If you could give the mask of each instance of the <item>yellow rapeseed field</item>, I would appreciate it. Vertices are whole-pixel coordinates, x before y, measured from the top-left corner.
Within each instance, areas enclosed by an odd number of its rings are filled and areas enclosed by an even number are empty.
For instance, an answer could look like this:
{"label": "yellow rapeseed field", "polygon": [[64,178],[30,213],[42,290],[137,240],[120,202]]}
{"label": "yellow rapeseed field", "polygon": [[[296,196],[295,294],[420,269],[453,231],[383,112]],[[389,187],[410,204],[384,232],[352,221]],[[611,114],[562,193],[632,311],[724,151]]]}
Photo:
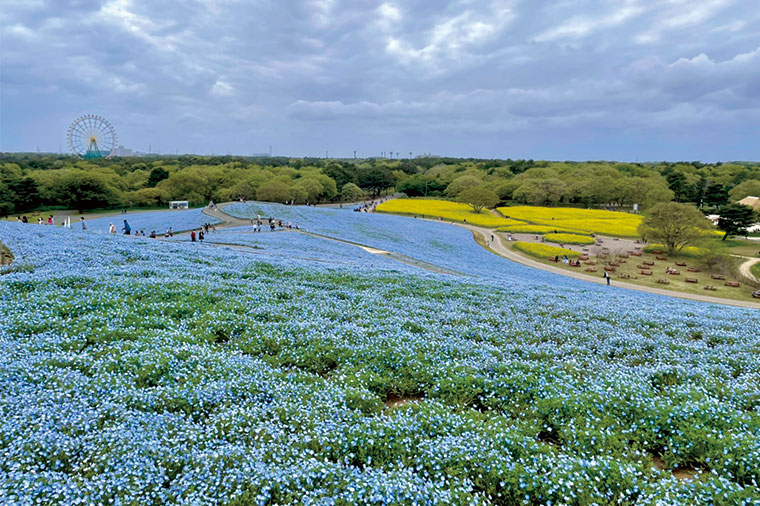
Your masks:
{"label": "yellow rapeseed field", "polygon": [[638,237],[637,228],[642,220],[642,216],[621,212],[558,207],[556,208],[524,206],[498,208],[499,212],[506,217],[559,229],[559,227],[585,233],[592,233],[622,237]]}
{"label": "yellow rapeseed field", "polygon": [[545,244],[541,243],[534,243],[518,241],[514,243],[514,248],[522,251],[530,255],[546,259],[552,259],[556,256],[562,257],[564,254],[569,258],[576,258],[580,256],[580,253],[571,250]]}
{"label": "yellow rapeseed field", "polygon": [[595,243],[594,239],[586,235],[571,234],[565,233],[549,233],[544,235],[545,240],[555,243],[566,244],[586,245]]}
{"label": "yellow rapeseed field", "polygon": [[544,234],[558,232],[574,233],[579,231],[577,231],[560,227],[555,227],[533,224],[514,220],[517,224],[498,228],[497,231],[502,232],[520,233],[539,234]]}
{"label": "yellow rapeseed field", "polygon": [[523,223],[515,220],[511,220],[495,215],[486,209],[479,213],[475,213],[469,205],[450,201],[419,199],[394,199],[378,205],[377,211],[398,214],[414,215],[423,217],[442,218],[450,221],[465,222],[475,225],[493,228]]}

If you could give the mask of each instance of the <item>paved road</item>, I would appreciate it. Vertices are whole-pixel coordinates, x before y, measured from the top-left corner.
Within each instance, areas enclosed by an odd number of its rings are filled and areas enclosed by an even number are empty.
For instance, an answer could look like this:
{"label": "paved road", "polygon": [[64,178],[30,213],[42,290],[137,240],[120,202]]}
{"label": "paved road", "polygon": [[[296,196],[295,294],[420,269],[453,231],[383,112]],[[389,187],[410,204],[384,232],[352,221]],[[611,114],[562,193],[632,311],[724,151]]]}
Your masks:
{"label": "paved road", "polygon": [[228,227],[251,226],[251,219],[242,219],[234,217],[233,216],[223,212],[220,205],[213,208],[204,207],[202,212],[207,215],[215,218],[223,222],[217,227]]}

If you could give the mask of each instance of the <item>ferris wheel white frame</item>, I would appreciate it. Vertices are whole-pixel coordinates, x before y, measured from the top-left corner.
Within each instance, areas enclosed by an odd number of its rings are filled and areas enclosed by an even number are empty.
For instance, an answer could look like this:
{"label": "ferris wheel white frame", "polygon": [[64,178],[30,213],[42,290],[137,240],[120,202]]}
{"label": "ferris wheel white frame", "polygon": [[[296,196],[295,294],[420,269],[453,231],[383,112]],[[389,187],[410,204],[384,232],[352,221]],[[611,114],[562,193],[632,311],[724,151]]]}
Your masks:
{"label": "ferris wheel white frame", "polygon": [[116,131],[107,119],[95,114],[85,114],[72,122],[67,131],[67,146],[72,153],[86,158],[95,158],[99,157],[110,158],[118,146],[118,137]]}

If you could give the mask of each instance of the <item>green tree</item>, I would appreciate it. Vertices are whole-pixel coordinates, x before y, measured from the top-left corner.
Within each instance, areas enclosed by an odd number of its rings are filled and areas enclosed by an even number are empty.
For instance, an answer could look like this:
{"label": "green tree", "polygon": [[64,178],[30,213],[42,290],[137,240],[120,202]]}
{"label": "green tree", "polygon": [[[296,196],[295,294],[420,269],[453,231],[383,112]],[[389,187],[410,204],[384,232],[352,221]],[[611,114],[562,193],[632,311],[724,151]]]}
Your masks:
{"label": "green tree", "polygon": [[293,198],[291,188],[291,186],[285,182],[278,179],[275,179],[262,184],[261,184],[257,190],[257,199],[263,201],[286,203]]}
{"label": "green tree", "polygon": [[15,207],[13,201],[13,196],[6,185],[0,179],[0,218],[6,217],[14,212]]}
{"label": "green tree", "polygon": [[120,200],[120,196],[115,189],[111,188],[103,178],[97,175],[87,173],[80,170],[66,176],[61,182],[60,192],[63,196],[62,203],[71,208],[74,208],[82,212],[86,209],[103,208],[118,204]]}
{"label": "green tree", "polygon": [[420,174],[415,174],[403,179],[396,185],[396,191],[404,193],[410,197],[425,196],[427,195],[428,187],[428,180]]}
{"label": "green tree", "polygon": [[478,186],[465,189],[460,192],[457,198],[459,202],[470,205],[475,213],[480,213],[482,209],[492,207],[498,204],[500,200],[497,194],[492,190],[483,186]]}
{"label": "green tree", "polygon": [[313,177],[304,177],[297,180],[293,186],[300,189],[306,196],[306,201],[312,203],[316,203],[322,194],[323,188],[319,181]]}
{"label": "green tree", "polygon": [[674,192],[676,199],[680,202],[687,200],[690,189],[689,189],[686,175],[681,172],[673,172],[667,176],[668,187]]}
{"label": "green tree", "polygon": [[371,190],[373,197],[376,197],[380,192],[393,186],[395,181],[389,169],[384,167],[360,167],[358,173],[359,187]]}
{"label": "green tree", "polygon": [[731,203],[732,202],[736,202],[743,199],[748,196],[755,196],[760,197],[760,180],[756,179],[750,179],[752,180],[747,180],[734,187],[729,193]]}
{"label": "green tree", "polygon": [[566,184],[558,178],[551,178],[545,180],[531,179],[526,181],[518,188],[513,193],[513,199],[535,205],[556,204],[568,191]]}
{"label": "green tree", "polygon": [[746,228],[752,225],[756,217],[754,211],[751,207],[740,204],[730,204],[721,208],[717,226],[721,230],[726,232],[722,239],[724,242],[729,235],[739,235],[746,234]]}
{"label": "green tree", "polygon": [[355,202],[361,199],[364,195],[363,190],[353,183],[346,183],[343,187],[341,191],[342,200],[350,202]]}
{"label": "green tree", "polygon": [[333,161],[327,163],[323,170],[324,174],[325,174],[334,180],[336,184],[336,188],[345,186],[348,183],[356,183],[358,180],[355,167],[351,165],[344,165],[339,162],[331,162]]}
{"label": "green tree", "polygon": [[18,180],[12,181],[8,184],[8,190],[13,197],[14,206],[16,212],[28,211],[39,207],[42,203],[39,191],[39,185],[34,179],[27,177]]}
{"label": "green tree", "polygon": [[704,197],[704,203],[711,206],[715,206],[719,207],[725,205],[729,201],[728,191],[726,187],[719,183],[709,183],[706,187]]}
{"label": "green tree", "polygon": [[655,204],[649,211],[639,226],[638,233],[647,241],[662,243],[666,248],[668,253],[672,255],[680,251],[683,247],[698,241],[704,237],[704,231],[710,228],[709,222],[697,208],[691,205],[674,202]]}
{"label": "green tree", "polygon": [[445,188],[445,194],[451,197],[456,197],[464,190],[482,185],[483,181],[479,178],[472,175],[464,175],[455,179]]}
{"label": "green tree", "polygon": [[322,187],[322,190],[318,198],[329,201],[334,199],[338,193],[337,188],[336,181],[332,178],[323,174],[317,174],[313,177],[319,182]]}
{"label": "green tree", "polygon": [[159,183],[169,177],[169,173],[164,168],[160,167],[154,167],[150,172],[147,183],[147,187],[155,187]]}
{"label": "green tree", "polygon": [[211,195],[207,194],[208,188],[208,182],[197,171],[191,170],[183,170],[172,174],[166,179],[160,182],[156,187],[165,190],[171,200],[187,200],[195,205],[200,205],[206,203],[209,199]]}
{"label": "green tree", "polygon": [[127,194],[127,197],[130,203],[135,206],[142,207],[157,207],[166,204],[170,200],[167,195],[165,190],[161,188],[143,188]]}

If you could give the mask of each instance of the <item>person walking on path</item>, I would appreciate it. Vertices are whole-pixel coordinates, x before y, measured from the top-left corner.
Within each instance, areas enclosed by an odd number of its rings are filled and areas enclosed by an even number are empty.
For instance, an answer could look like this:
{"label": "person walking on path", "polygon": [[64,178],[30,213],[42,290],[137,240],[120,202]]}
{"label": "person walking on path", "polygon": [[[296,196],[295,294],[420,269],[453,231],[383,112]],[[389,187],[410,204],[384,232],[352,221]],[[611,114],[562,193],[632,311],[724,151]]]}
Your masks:
{"label": "person walking on path", "polygon": [[196,242],[196,234],[194,230],[190,233],[191,242]]}
{"label": "person walking on path", "polygon": [[610,286],[611,279],[609,273],[605,270],[603,275],[606,279],[606,282],[607,286]]}
{"label": "person walking on path", "polygon": [[123,220],[124,225],[122,229],[124,233],[124,235],[131,235],[131,227],[128,223],[126,219]]}

